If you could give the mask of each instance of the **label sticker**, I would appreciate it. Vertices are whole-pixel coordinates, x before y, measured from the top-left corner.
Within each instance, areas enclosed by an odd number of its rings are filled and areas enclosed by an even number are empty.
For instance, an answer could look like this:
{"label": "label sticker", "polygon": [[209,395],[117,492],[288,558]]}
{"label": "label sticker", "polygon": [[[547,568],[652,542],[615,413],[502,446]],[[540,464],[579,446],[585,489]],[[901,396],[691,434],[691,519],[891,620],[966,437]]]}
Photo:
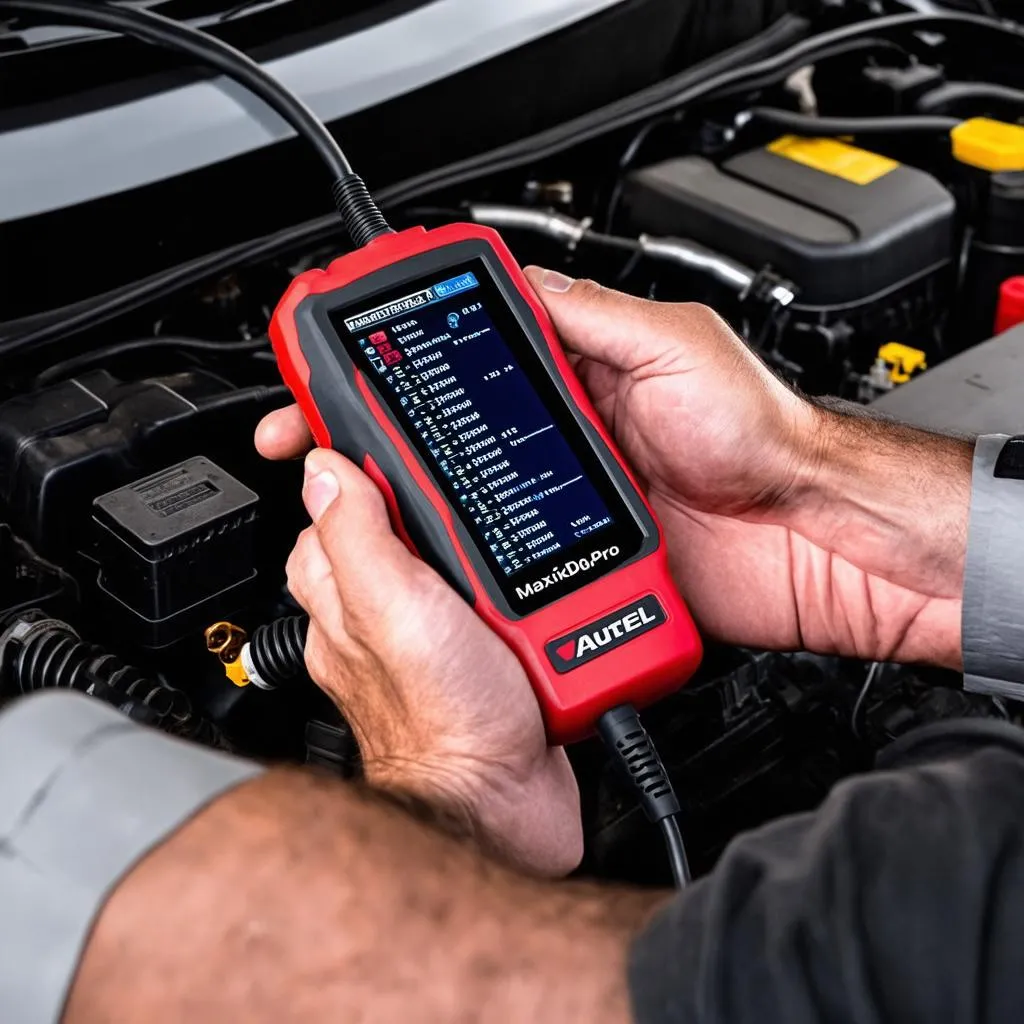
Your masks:
{"label": "label sticker", "polygon": [[892,159],[852,146],[835,139],[823,138],[806,138],[794,136],[785,136],[776,140],[767,147],[770,152],[824,173],[863,186],[868,185],[899,168],[900,164]]}

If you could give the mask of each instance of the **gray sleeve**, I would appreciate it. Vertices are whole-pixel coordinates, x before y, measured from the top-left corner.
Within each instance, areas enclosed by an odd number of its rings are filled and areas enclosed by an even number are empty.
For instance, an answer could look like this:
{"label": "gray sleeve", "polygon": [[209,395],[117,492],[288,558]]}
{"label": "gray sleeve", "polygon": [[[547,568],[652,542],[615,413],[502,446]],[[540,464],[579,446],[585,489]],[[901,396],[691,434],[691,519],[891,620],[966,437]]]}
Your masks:
{"label": "gray sleeve", "polygon": [[93,923],[114,888],[136,863],[216,797],[262,771],[260,766],[189,744],[135,724],[101,702],[70,692],[47,692],[16,701],[0,715],[0,1019],[21,1024],[53,1024],[59,1020]]}
{"label": "gray sleeve", "polygon": [[969,531],[964,586],[962,633],[965,687],[971,691],[1024,699],[1024,479],[996,475],[996,464],[1009,438],[1004,435],[988,435],[978,439],[974,460]]}

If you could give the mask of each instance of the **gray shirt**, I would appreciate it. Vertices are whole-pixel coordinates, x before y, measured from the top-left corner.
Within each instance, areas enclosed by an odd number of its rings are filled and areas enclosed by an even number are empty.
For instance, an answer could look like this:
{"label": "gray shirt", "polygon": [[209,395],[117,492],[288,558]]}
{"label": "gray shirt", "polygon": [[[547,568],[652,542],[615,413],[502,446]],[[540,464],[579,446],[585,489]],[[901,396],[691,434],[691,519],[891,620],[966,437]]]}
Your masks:
{"label": "gray shirt", "polygon": [[1004,435],[988,435],[978,439],[974,461],[970,521],[964,588],[962,640],[966,689],[1024,700],[1024,491],[1024,467],[1018,468],[1014,450],[1021,443]]}

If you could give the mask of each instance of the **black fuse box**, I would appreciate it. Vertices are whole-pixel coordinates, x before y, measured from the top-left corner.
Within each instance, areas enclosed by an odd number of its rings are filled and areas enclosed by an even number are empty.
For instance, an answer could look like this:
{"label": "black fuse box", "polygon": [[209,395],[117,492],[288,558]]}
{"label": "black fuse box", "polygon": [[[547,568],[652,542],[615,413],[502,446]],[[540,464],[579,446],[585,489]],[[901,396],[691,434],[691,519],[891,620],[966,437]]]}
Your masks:
{"label": "black fuse box", "polygon": [[768,265],[798,286],[800,307],[829,312],[877,300],[948,266],[953,256],[955,202],[950,192],[924,172],[836,140],[784,137],[767,146],[738,154],[719,165],[698,156],[671,159],[630,174],[622,197],[631,229],[659,236],[679,236],[694,240],[758,269]]}
{"label": "black fuse box", "polygon": [[97,498],[93,503],[99,590],[126,627],[133,628],[140,644],[158,649],[205,625],[215,604],[217,617],[222,617],[226,609],[242,605],[256,576],[254,550],[258,495],[204,457],[196,457]]}

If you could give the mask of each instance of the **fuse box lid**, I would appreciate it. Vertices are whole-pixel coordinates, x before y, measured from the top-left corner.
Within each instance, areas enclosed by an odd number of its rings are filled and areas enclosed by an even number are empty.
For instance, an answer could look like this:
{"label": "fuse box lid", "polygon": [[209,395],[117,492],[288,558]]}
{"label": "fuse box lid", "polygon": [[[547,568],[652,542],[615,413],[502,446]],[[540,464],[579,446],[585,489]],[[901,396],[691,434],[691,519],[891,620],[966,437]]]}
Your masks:
{"label": "fuse box lid", "polygon": [[223,531],[251,518],[259,499],[256,494],[204,457],[195,457],[178,465],[101,496],[94,501],[94,518],[140,554],[153,559],[168,555],[181,544],[213,539],[209,531]]}

